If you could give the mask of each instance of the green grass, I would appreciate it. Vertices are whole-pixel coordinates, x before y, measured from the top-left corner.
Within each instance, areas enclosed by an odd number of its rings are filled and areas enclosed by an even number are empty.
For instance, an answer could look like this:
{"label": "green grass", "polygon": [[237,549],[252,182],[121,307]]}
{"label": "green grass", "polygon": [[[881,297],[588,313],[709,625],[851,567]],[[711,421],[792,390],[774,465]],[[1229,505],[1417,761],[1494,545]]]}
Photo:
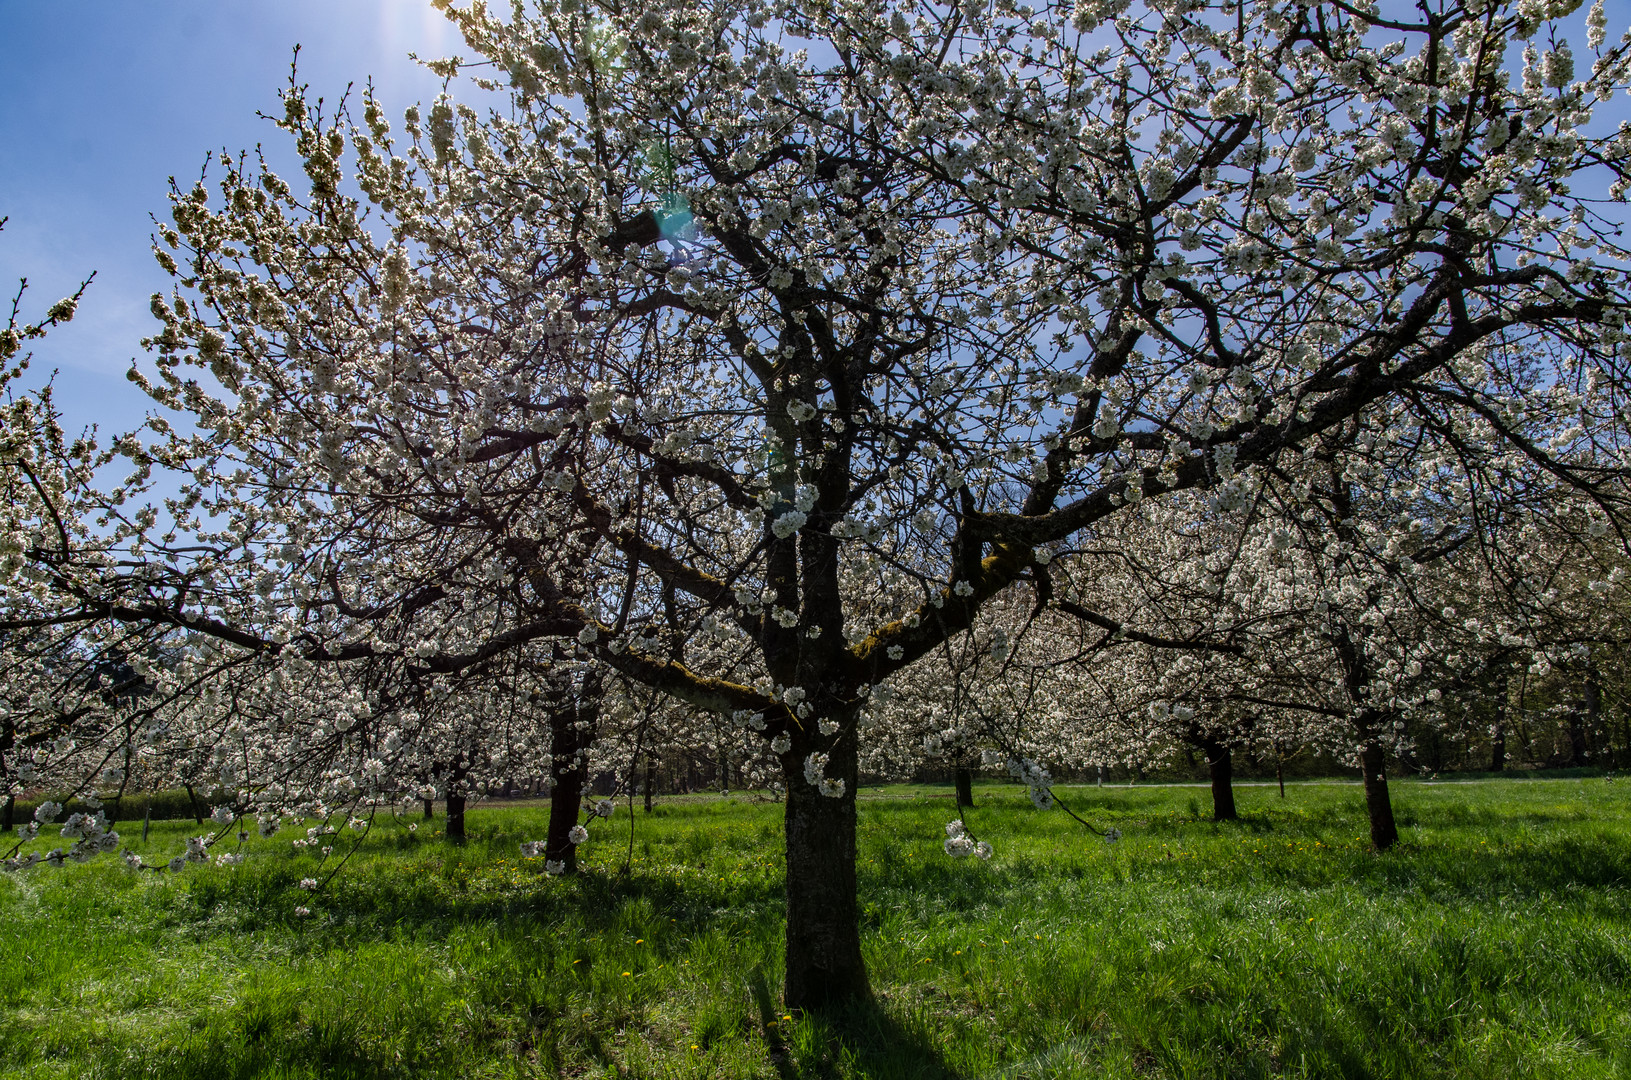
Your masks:
{"label": "green grass", "polygon": [[[981,788],[969,824],[998,849],[990,864],[945,858],[938,846],[952,809],[945,788],[896,788],[861,803],[861,899],[876,1006],[833,1018],[781,1018],[780,806],[730,799],[679,799],[636,817],[630,872],[625,809],[582,850],[588,870],[576,880],[549,879],[517,854],[517,842],[542,835],[541,807],[473,810],[473,841],[457,849],[395,821],[376,828],[342,872],[315,897],[297,888],[319,857],[291,850],[292,830],[248,845],[242,866],[135,875],[114,860],[0,877],[0,1076],[113,1078],[626,1076],[633,1077],[1631,1077],[1631,785],[1587,780],[1395,785],[1405,844],[1382,856],[1367,851],[1358,788],[1334,785],[1240,788],[1241,824],[1212,825],[1205,790],[1189,787],[1066,789],[1073,809],[1126,835],[1110,847],[1058,812],[1038,813],[1013,788]],[[192,823],[155,824],[145,853],[154,859],[175,853]]]}

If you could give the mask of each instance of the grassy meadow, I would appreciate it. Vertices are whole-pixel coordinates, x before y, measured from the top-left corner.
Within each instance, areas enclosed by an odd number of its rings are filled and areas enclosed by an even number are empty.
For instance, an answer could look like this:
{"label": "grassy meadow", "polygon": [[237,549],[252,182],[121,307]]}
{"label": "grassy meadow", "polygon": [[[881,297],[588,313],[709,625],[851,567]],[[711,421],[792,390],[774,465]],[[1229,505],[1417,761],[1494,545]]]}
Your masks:
{"label": "grassy meadow", "polygon": [[[1238,788],[1242,822],[1216,826],[1202,787],[1060,788],[1072,809],[1125,835],[1111,846],[1058,811],[1037,812],[1015,787],[981,786],[968,824],[997,848],[991,863],[946,858],[939,846],[953,807],[947,788],[895,787],[862,793],[860,898],[876,1005],[843,1016],[791,1018],[779,1008],[781,806],[736,796],[664,800],[651,815],[621,807],[582,850],[587,870],[575,880],[548,878],[517,844],[543,835],[543,806],[476,808],[467,845],[446,846],[430,824],[378,821],[342,870],[315,895],[299,888],[320,857],[290,844],[299,829],[246,843],[242,865],[134,874],[119,859],[0,876],[0,1076],[137,1078],[338,1077],[957,1077],[962,1078],[1169,1077],[1631,1077],[1631,783],[1585,779],[1394,785],[1404,844],[1383,856],[1368,851],[1359,787],[1318,783]],[[158,822],[144,847],[127,822],[126,839],[153,862],[178,852],[192,822]],[[358,834],[344,829],[332,839],[343,852]]]}

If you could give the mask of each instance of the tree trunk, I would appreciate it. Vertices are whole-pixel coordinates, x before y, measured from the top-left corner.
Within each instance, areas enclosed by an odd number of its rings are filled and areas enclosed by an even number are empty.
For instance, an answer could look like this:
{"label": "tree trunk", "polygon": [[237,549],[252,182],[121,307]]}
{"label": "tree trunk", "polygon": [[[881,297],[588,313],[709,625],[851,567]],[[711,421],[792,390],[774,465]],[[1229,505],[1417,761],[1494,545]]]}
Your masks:
{"label": "tree trunk", "polygon": [[422,799],[424,820],[428,821],[433,819],[434,801],[430,798]]}
{"label": "tree trunk", "polygon": [[956,802],[959,807],[973,808],[974,804],[972,789],[972,770],[965,766],[959,766],[955,768],[954,775]]}
{"label": "tree trunk", "polygon": [[1378,850],[1386,850],[1398,841],[1399,836],[1392,811],[1385,772],[1385,754],[1378,742],[1366,742],[1361,752],[1361,760],[1364,789],[1370,824],[1371,843]]}
{"label": "tree trunk", "polygon": [[189,785],[185,785],[184,787],[197,824],[203,825],[203,814],[197,802],[193,788]]}
{"label": "tree trunk", "polygon": [[[1373,665],[1365,649],[1363,621],[1350,626],[1339,619],[1333,629],[1331,644],[1340,663],[1348,699],[1355,712],[1352,720],[1360,748],[1360,761],[1372,843],[1376,851],[1386,850],[1397,841],[1398,835],[1387,787],[1385,771],[1385,755],[1378,733],[1389,730],[1397,718],[1368,704],[1373,683]],[[1352,522],[1352,484],[1332,465],[1332,506],[1339,518],[1338,539],[1352,544],[1357,538]]]}
{"label": "tree trunk", "polygon": [[1581,767],[1586,764],[1585,741],[1581,714],[1577,711],[1570,711],[1569,716],[1568,727],[1569,753],[1567,764],[1573,767]]}
{"label": "tree trunk", "polygon": [[1503,675],[1492,674],[1491,694],[1494,704],[1494,721],[1492,727],[1491,761],[1490,772],[1501,772],[1505,769],[1507,754],[1506,746],[1507,730],[1506,720],[1510,694],[1509,679]]}
{"label": "tree trunk", "polygon": [[445,798],[445,836],[448,841],[463,842],[466,838],[465,820],[466,798],[462,792],[456,793],[450,789]]}
{"label": "tree trunk", "polygon": [[[0,753],[9,752],[15,744],[16,736],[16,728],[11,719],[12,714],[7,711],[7,722],[0,729]],[[8,794],[0,818],[0,832],[11,832],[14,824],[15,795]]]}
{"label": "tree trunk", "polygon": [[1207,739],[1202,741],[1201,746],[1206,755],[1211,785],[1215,821],[1238,820],[1232,784],[1232,755],[1230,749],[1217,740]]}
{"label": "tree trunk", "polygon": [[1573,748],[1575,753],[1575,765],[1585,766],[1590,760],[1590,739],[1597,733],[1601,719],[1601,688],[1595,664],[1588,668],[1584,688],[1584,708],[1583,727],[1579,729],[1579,737]]}
{"label": "tree trunk", "polygon": [[652,756],[648,752],[645,762],[644,809],[648,814],[653,808],[653,794],[656,778],[656,771]]}
{"label": "tree trunk", "polygon": [[552,743],[551,768],[550,811],[546,839],[546,860],[562,863],[564,873],[575,873],[577,846],[570,841],[570,830],[579,823],[584,788],[585,770],[579,755],[579,731],[575,725],[578,710],[574,704],[553,710],[550,718]]}
{"label": "tree trunk", "polygon": [[444,815],[445,819],[444,834],[446,840],[462,844],[466,839],[466,828],[465,815],[467,800],[463,782],[468,770],[468,764],[462,754],[446,766],[446,783],[444,801]]}
{"label": "tree trunk", "polygon": [[579,821],[582,805],[584,771],[580,768],[561,773],[551,789],[549,818],[546,845],[546,859],[562,863],[565,873],[574,873],[577,868],[577,845],[571,842],[570,831]]}
{"label": "tree trunk", "polygon": [[841,796],[827,797],[805,779],[804,766],[810,747],[798,747],[784,756],[784,774],[788,790],[785,807],[786,886],[785,1002],[790,1011],[821,1011],[871,996],[859,938],[856,875],[856,788],[858,765],[855,731],[851,723],[830,751],[825,777],[845,782]]}
{"label": "tree trunk", "polygon": [[546,841],[546,860],[562,863],[565,873],[574,873],[577,867],[577,846],[570,841],[570,830],[578,824],[588,777],[585,751],[593,743],[598,717],[600,686],[598,675],[587,675],[580,691],[575,691],[550,713],[551,747],[551,776],[550,813]]}
{"label": "tree trunk", "polygon": [[1276,749],[1276,774],[1279,791],[1279,798],[1285,799],[1284,760],[1283,755]]}

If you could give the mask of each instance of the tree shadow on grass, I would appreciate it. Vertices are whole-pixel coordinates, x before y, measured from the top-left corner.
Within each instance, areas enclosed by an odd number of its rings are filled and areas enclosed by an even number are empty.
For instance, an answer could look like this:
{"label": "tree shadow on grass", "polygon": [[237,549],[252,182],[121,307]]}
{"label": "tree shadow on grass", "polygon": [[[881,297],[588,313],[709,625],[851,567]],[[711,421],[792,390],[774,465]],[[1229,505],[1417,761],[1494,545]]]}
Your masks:
{"label": "tree shadow on grass", "polygon": [[855,1002],[833,1012],[807,1016],[794,1053],[781,1056],[777,1068],[783,1080],[826,1080],[847,1074],[877,1080],[964,1080],[945,1060],[929,1027],[892,1015],[883,1001],[871,999]]}
{"label": "tree shadow on grass", "polygon": [[[645,902],[680,925],[696,929],[716,923],[723,910],[754,920],[763,915],[781,915],[783,883],[779,875],[717,881],[679,876],[668,869],[624,874],[589,871],[567,878],[553,878],[529,869],[499,876],[488,866],[452,867],[447,859],[428,859],[410,865],[364,864],[348,868],[314,896],[297,888],[303,869],[294,863],[197,878],[171,901],[167,920],[177,924],[209,922],[218,927],[254,931],[270,925],[301,925],[303,938],[319,937],[321,927],[344,932],[349,940],[390,940],[415,931],[435,934],[457,926],[577,923],[592,931],[616,924],[627,904]],[[324,917],[318,924],[296,916],[295,905],[305,903]]]}
{"label": "tree shadow on grass", "polygon": [[792,1019],[778,1008],[767,963],[758,963],[749,970],[744,980],[759,1017],[760,1033],[766,1043],[771,1062],[782,1080],[822,1080],[847,1074],[877,1080],[960,1080],[959,1074],[945,1063],[933,1033],[926,1025],[905,1023],[888,1012],[885,1000],[870,997],[826,1012],[806,1014],[790,1027],[784,1027],[784,1021]]}
{"label": "tree shadow on grass", "polygon": [[1437,847],[1430,841],[1417,844],[1407,835],[1400,849],[1373,857],[1354,883],[1377,892],[1427,892],[1478,898],[1502,897],[1548,900],[1567,895],[1571,908],[1608,916],[1623,911],[1623,893],[1631,883],[1631,844],[1621,837],[1581,836],[1552,837],[1541,843],[1524,842],[1470,846],[1462,844]]}

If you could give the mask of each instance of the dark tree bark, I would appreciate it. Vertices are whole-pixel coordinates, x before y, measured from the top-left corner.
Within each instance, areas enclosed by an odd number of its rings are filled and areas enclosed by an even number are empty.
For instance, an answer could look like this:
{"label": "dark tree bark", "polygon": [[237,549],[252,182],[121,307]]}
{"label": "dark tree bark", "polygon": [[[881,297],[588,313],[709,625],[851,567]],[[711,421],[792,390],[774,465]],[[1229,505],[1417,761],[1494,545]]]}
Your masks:
{"label": "dark tree bark", "polygon": [[434,815],[434,799],[426,798],[422,800],[423,808],[423,816],[426,821],[432,820]]}
{"label": "dark tree bark", "polygon": [[561,863],[565,873],[574,873],[577,868],[577,846],[571,842],[569,834],[572,827],[578,824],[584,788],[582,768],[563,772],[552,787],[550,795],[550,814],[547,833],[546,858]]}
{"label": "dark tree bark", "polygon": [[1571,739],[1572,765],[1585,767],[1590,761],[1590,739],[1597,732],[1601,715],[1601,687],[1596,667],[1593,663],[1587,670],[1583,689],[1582,714],[1577,714],[1571,729]]}
{"label": "dark tree bark", "polygon": [[1399,837],[1391,805],[1385,772],[1385,754],[1379,743],[1373,740],[1366,743],[1360,753],[1365,796],[1370,825],[1371,842],[1377,850],[1386,850],[1398,841]]}
{"label": "dark tree bark", "polygon": [[462,791],[456,793],[450,789],[445,799],[445,835],[447,840],[455,842],[463,842],[466,838],[465,818],[466,798]]}
{"label": "dark tree bark", "polygon": [[652,811],[654,790],[656,779],[656,770],[652,756],[648,753],[645,760],[644,809],[648,813]]}
{"label": "dark tree bark", "polygon": [[1432,773],[1436,774],[1443,771],[1445,764],[1442,739],[1429,729],[1423,736],[1418,739],[1418,744],[1426,743],[1426,755],[1428,767]]}
{"label": "dark tree bark", "polygon": [[203,821],[203,815],[196,798],[194,790],[190,785],[186,785],[184,788],[189,800],[189,804],[194,814],[196,823],[202,825]]}
{"label": "dark tree bark", "polygon": [[[469,765],[462,755],[445,766],[446,790],[444,801],[444,836],[449,842],[462,843],[466,838],[465,812],[467,803],[463,780],[468,771]],[[433,772],[439,773],[443,772],[443,766],[436,766]]]}
{"label": "dark tree bark", "polygon": [[871,995],[861,951],[856,886],[856,784],[858,776],[856,737],[852,723],[829,754],[826,777],[846,783],[841,797],[824,796],[806,780],[804,772],[805,749],[797,745],[783,759],[787,791],[785,809],[786,879],[786,941],[785,1002],[790,1011],[820,1011]]}
{"label": "dark tree bark", "polygon": [[1581,714],[1577,711],[1570,711],[1567,732],[1569,743],[1568,765],[1574,767],[1581,767],[1587,764],[1584,733]]}
{"label": "dark tree bark", "polygon": [[[6,723],[0,727],[0,753],[9,752],[15,744],[16,730],[14,722],[10,719],[11,715],[8,711]],[[8,794],[0,818],[0,832],[12,832],[15,804],[15,796]]]}
{"label": "dark tree bark", "polygon": [[1208,738],[1201,741],[1201,747],[1205,753],[1210,777],[1215,821],[1238,820],[1232,784],[1232,754],[1230,749],[1218,740]]}
{"label": "dark tree bark", "polygon": [[1276,775],[1280,798],[1285,799],[1284,756],[1277,748],[1275,760],[1276,766]]}
{"label": "dark tree bark", "polygon": [[[1360,762],[1372,844],[1377,851],[1386,850],[1398,841],[1398,833],[1391,805],[1385,773],[1386,755],[1377,733],[1391,728],[1393,717],[1365,704],[1371,673],[1369,660],[1364,651],[1362,642],[1356,642],[1348,627],[1339,625],[1332,637],[1332,643],[1342,667],[1344,682],[1350,702],[1359,708],[1353,724],[1361,745]],[[1338,495],[1334,501],[1344,516],[1352,510],[1347,496],[1348,488],[1345,482],[1337,487]],[[1344,525],[1338,535],[1352,535]]]}
{"label": "dark tree bark", "polygon": [[957,806],[972,808],[974,804],[972,789],[973,774],[971,769],[965,766],[957,766],[954,772],[955,794]]}
{"label": "dark tree bark", "polygon": [[550,714],[551,746],[551,773],[550,814],[546,838],[546,859],[562,863],[566,874],[577,870],[577,846],[570,841],[570,830],[578,823],[588,779],[586,752],[594,740],[599,718],[600,682],[598,674],[592,673],[585,677],[583,685],[564,694]]}

